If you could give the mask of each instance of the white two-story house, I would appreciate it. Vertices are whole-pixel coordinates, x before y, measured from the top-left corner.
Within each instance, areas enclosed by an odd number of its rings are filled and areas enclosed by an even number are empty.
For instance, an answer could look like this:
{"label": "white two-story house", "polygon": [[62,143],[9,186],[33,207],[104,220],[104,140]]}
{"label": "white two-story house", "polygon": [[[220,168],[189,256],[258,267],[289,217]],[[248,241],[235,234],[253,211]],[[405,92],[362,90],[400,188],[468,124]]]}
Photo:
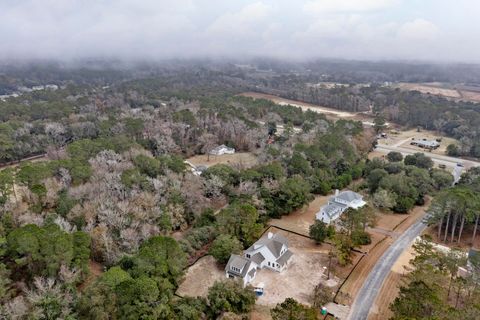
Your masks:
{"label": "white two-story house", "polygon": [[330,197],[328,203],[320,208],[319,212],[316,213],[316,219],[324,222],[328,224],[332,223],[340,217],[343,212],[349,208],[358,209],[364,206],[367,203],[363,200],[363,196],[355,192],[349,190],[340,192],[337,189],[334,196]]}
{"label": "white two-story house", "polygon": [[268,268],[275,271],[280,272],[284,270],[293,254],[288,247],[288,240],[280,234],[269,233],[260,239],[245,251],[243,257],[232,254],[225,268],[227,278],[238,278],[242,279],[244,286],[252,281],[255,277],[257,269]]}

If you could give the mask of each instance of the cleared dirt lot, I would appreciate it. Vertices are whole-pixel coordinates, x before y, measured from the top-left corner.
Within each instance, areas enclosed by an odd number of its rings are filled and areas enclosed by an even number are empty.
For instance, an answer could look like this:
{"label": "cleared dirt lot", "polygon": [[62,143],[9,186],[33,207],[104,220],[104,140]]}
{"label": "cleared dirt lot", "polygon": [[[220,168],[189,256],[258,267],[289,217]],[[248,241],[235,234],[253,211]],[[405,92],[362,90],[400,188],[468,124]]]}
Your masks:
{"label": "cleared dirt lot", "polygon": [[317,195],[308,205],[291,213],[291,214],[283,216],[281,219],[273,219],[270,221],[270,225],[280,227],[289,230],[297,232],[304,235],[308,236],[309,232],[309,227],[314,223],[316,214],[319,210],[321,206],[327,203],[329,198],[332,195],[323,196]]}
{"label": "cleared dirt lot", "polygon": [[443,87],[440,83],[400,83],[394,86],[404,90],[413,90],[428,94],[437,95],[453,98],[460,98],[461,96],[457,90]]}
{"label": "cleared dirt lot", "polygon": [[179,296],[202,297],[206,297],[208,293],[208,288],[212,286],[216,280],[220,280],[222,281],[227,280],[223,268],[220,268],[212,256],[205,256],[197,261],[194,265],[189,268],[182,282],[176,292]]}
{"label": "cleared dirt lot", "polygon": [[252,92],[247,92],[240,94],[243,96],[250,97],[256,99],[263,99],[270,100],[278,104],[283,105],[291,105],[296,107],[300,107],[304,111],[311,110],[316,112],[323,113],[333,116],[337,118],[354,118],[356,115],[356,113],[349,112],[315,105],[309,103],[292,100],[287,99],[272,95],[260,93]]}
{"label": "cleared dirt lot", "polygon": [[244,152],[244,153],[239,152],[234,154],[216,155],[210,155],[209,160],[207,155],[197,155],[186,160],[188,161],[196,166],[203,165],[209,167],[218,164],[226,164],[240,168],[249,168],[254,166],[257,164],[257,160],[256,156],[251,153]]}
{"label": "cleared dirt lot", "polygon": [[411,129],[409,130],[397,131],[396,135],[387,131],[387,138],[378,140],[379,144],[407,148],[416,151],[422,152],[426,150],[416,146],[410,145],[412,139],[419,140],[425,139],[428,140],[434,140],[438,138],[442,138],[442,141],[440,143],[440,147],[435,150],[430,151],[433,153],[443,155],[446,153],[446,147],[450,144],[456,144],[457,142],[455,139],[447,137],[442,136],[435,132],[434,131],[422,130],[418,133],[416,129]]}

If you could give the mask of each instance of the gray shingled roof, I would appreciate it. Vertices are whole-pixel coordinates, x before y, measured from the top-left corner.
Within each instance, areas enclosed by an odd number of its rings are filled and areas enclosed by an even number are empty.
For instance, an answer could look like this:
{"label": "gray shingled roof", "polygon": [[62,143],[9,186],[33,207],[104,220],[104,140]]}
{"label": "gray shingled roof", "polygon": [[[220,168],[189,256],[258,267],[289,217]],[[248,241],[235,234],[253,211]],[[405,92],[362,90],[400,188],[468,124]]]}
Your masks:
{"label": "gray shingled roof", "polygon": [[363,197],[359,194],[355,192],[349,190],[341,192],[340,192],[338,196],[335,197],[350,202],[354,200],[361,200],[362,198]]}
{"label": "gray shingled roof", "polygon": [[282,266],[284,266],[288,261],[293,254],[290,250],[287,250],[276,262]]}
{"label": "gray shingled roof", "polygon": [[268,233],[267,235],[263,237],[256,242],[250,247],[246,250],[246,252],[250,252],[256,250],[255,247],[258,246],[266,246],[272,253],[275,257],[277,259],[280,255],[281,250],[283,246],[284,245],[288,247],[288,239],[287,239],[283,236],[279,234],[274,234],[270,240],[268,237]]}
{"label": "gray shingled roof", "polygon": [[257,264],[260,265],[265,259],[265,257],[259,252],[251,256],[250,260],[251,260]]}
{"label": "gray shingled roof", "polygon": [[333,203],[329,203],[329,204],[322,206],[320,210],[323,214],[323,212],[327,214],[330,218],[334,215],[336,211],[341,209],[345,207],[344,205]]}
{"label": "gray shingled roof", "polygon": [[[225,268],[226,272],[230,274],[244,278],[252,262],[249,260],[243,257],[236,255],[232,254]],[[233,270],[231,268],[232,266],[242,270],[241,273]]]}

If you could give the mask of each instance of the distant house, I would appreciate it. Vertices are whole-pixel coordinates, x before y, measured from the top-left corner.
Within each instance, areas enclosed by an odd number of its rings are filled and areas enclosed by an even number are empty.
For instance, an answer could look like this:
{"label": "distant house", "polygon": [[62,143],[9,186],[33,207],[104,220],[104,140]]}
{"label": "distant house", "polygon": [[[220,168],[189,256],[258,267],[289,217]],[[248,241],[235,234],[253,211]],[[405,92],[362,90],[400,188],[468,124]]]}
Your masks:
{"label": "distant house", "polygon": [[440,145],[440,143],[438,141],[434,140],[411,140],[413,141],[409,144],[413,145],[426,149],[437,149]]}
{"label": "distant house", "polygon": [[232,154],[234,154],[236,149],[228,147],[225,145],[221,145],[216,147],[210,151],[210,154],[215,155]]}
{"label": "distant house", "polygon": [[280,234],[269,233],[260,239],[245,251],[243,257],[232,254],[225,268],[227,278],[237,278],[242,279],[244,286],[251,282],[254,278],[258,269],[268,268],[275,271],[280,272],[284,270],[287,266],[289,261],[293,254],[288,247],[288,240]]}
{"label": "distant house", "polygon": [[330,224],[341,216],[341,214],[349,208],[357,209],[362,207],[367,203],[363,200],[363,196],[355,192],[349,190],[341,192],[337,189],[334,196],[330,197],[328,203],[320,208],[319,212],[316,213],[316,219],[324,222]]}

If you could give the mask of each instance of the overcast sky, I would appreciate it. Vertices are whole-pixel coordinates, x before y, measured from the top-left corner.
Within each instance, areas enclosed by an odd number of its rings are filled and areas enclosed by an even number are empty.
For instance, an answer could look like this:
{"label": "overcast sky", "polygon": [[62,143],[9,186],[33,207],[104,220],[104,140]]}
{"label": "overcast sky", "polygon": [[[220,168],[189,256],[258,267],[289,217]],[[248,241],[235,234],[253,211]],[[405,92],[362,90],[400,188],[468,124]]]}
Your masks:
{"label": "overcast sky", "polygon": [[480,62],[480,0],[194,0],[0,0],[0,58],[81,58],[104,57],[159,59],[181,57],[243,57],[266,56],[296,59],[325,57],[363,59],[400,59]]}

